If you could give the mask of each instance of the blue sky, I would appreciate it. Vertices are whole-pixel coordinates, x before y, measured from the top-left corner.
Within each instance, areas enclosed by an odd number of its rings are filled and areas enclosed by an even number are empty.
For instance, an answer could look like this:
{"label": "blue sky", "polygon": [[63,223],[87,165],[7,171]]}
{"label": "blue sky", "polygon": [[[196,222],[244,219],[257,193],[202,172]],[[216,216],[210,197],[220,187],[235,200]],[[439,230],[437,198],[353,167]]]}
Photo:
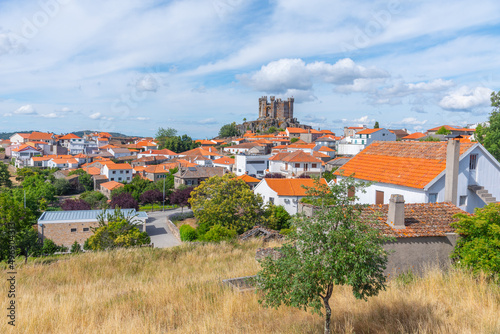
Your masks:
{"label": "blue sky", "polygon": [[284,0],[262,1],[242,0],[122,1],[68,0],[13,1],[0,0],[0,132],[34,129],[59,133],[87,129],[114,131],[135,135],[153,135],[159,127],[172,127],[195,138],[214,137],[223,124],[257,118],[259,96],[295,97],[295,115],[300,122],[340,133],[344,126],[379,123],[386,128],[406,128],[411,132],[425,130],[441,124],[463,125],[485,121],[491,111],[489,94],[500,89],[500,58],[497,53],[500,42],[500,1],[386,1]]}

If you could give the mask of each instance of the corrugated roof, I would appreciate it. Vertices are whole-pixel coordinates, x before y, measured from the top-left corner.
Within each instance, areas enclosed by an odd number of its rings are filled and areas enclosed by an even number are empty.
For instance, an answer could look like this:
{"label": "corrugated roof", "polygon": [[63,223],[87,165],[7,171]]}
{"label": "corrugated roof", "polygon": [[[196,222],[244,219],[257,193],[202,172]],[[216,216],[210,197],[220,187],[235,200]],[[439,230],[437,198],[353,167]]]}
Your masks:
{"label": "corrugated roof", "polygon": [[[51,223],[57,223],[72,222],[83,221],[88,222],[93,221],[97,221],[98,216],[102,214],[104,210],[76,210],[74,211],[48,211],[43,213],[38,220],[38,224]],[[137,215],[137,219],[148,219],[146,212],[138,212],[134,209],[121,209],[121,212],[126,216],[124,217]],[[112,214],[116,211],[112,209],[105,210],[105,215]]]}

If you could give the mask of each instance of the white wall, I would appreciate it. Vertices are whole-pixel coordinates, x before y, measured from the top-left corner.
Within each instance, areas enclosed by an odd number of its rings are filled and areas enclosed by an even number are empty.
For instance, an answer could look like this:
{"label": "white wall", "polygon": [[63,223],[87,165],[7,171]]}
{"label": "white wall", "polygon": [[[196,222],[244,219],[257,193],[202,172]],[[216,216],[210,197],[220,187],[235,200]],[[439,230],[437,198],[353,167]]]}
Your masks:
{"label": "white wall", "polygon": [[236,175],[239,176],[245,174],[255,175],[262,174],[268,167],[268,160],[271,155],[258,155],[252,156],[240,155],[236,155],[235,157],[236,163],[235,161],[236,169]]}
{"label": "white wall", "polygon": [[270,198],[274,198],[274,205],[282,205],[290,215],[295,215],[298,211],[298,203],[302,197],[298,197],[278,196],[277,193],[268,186],[264,178],[254,189],[254,193],[262,196],[264,204],[270,202]]}
{"label": "white wall", "polygon": [[355,155],[362,151],[365,147],[365,145],[357,144],[351,144],[339,143],[338,146],[337,151],[337,155]]}

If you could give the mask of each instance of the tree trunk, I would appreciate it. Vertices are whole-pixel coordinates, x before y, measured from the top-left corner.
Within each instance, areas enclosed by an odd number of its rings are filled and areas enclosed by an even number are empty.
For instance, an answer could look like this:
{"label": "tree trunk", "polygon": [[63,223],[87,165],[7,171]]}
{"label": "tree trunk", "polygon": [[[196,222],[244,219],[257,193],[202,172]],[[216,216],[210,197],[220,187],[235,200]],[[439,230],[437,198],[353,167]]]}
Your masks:
{"label": "tree trunk", "polygon": [[331,314],[331,309],[329,305],[329,301],[325,298],[324,300],[325,312],[325,319],[324,334],[330,334],[330,330]]}

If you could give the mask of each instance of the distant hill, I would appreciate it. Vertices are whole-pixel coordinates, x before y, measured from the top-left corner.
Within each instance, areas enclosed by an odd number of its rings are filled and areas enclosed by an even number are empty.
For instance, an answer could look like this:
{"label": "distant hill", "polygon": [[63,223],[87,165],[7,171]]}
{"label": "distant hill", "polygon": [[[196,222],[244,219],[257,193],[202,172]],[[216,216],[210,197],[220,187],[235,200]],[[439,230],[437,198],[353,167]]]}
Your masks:
{"label": "distant hill", "polygon": [[[16,133],[30,133],[38,130],[21,130],[23,131],[5,132],[1,132],[0,135],[0,139],[8,139],[13,135]],[[99,132],[101,131],[89,130],[82,130],[80,131],[70,132],[80,137],[81,137],[86,133]],[[129,136],[121,133],[113,132],[107,132],[109,133],[114,137],[136,137],[134,136]]]}

